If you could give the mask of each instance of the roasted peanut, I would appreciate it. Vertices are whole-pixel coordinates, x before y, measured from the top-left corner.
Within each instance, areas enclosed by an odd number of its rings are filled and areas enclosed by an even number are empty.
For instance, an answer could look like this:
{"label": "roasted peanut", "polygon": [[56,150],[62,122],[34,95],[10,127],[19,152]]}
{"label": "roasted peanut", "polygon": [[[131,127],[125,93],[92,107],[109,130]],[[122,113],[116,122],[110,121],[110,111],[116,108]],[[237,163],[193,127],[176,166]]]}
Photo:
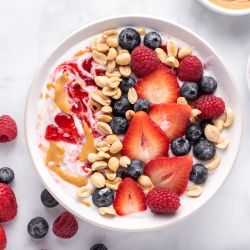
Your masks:
{"label": "roasted peanut", "polygon": [[101,109],[102,112],[105,113],[109,114],[112,113],[112,107],[110,106],[103,106]]}
{"label": "roasted peanut", "polygon": [[108,165],[109,169],[113,171],[114,172],[116,172],[118,170],[119,166],[119,161],[117,157],[111,157],[108,162]]}
{"label": "roasted peanut", "polygon": [[132,71],[131,72],[131,67],[129,66],[119,66],[119,70],[122,76],[126,77],[130,76]]}
{"label": "roasted peanut", "polygon": [[89,197],[92,193],[92,190],[87,186],[82,186],[84,187],[80,187],[77,192],[77,197],[81,199],[81,198],[85,198]]}
{"label": "roasted peanut", "polygon": [[178,50],[177,46],[175,42],[171,40],[170,39],[167,43],[167,48],[168,56],[171,57],[176,57],[177,55]]}
{"label": "roasted peanut", "polygon": [[210,170],[215,169],[219,165],[221,160],[220,156],[216,154],[213,158],[206,166],[206,168]]}
{"label": "roasted peanut", "polygon": [[104,76],[98,76],[94,78],[95,82],[98,87],[103,88],[107,86],[108,86],[108,79],[109,81],[108,77]]}
{"label": "roasted peanut", "polygon": [[226,117],[225,124],[224,122],[224,127],[230,127],[232,124],[234,119],[234,115],[232,110],[231,108],[227,106],[225,109]]}
{"label": "roasted peanut", "polygon": [[101,173],[97,172],[96,172],[92,174],[90,178],[93,185],[97,188],[101,188],[105,186],[106,182],[104,177]]}
{"label": "roasted peanut", "polygon": [[93,163],[91,167],[92,171],[102,170],[106,168],[107,168],[107,162],[103,161],[97,161]]}
{"label": "roasted peanut", "polygon": [[133,110],[127,110],[125,114],[125,116],[128,121],[132,119],[135,113]]}
{"label": "roasted peanut", "polygon": [[98,64],[105,66],[107,65],[107,59],[105,55],[105,54],[99,52],[95,50],[92,52],[93,58]]}
{"label": "roasted peanut", "polygon": [[110,60],[114,60],[116,58],[117,54],[117,52],[115,48],[110,48],[108,54],[107,55],[107,59]]}
{"label": "roasted peanut", "polygon": [[188,47],[184,47],[180,49],[178,53],[178,58],[181,59],[185,58],[187,56],[192,55],[192,48]]}
{"label": "roasted peanut", "polygon": [[104,216],[105,215],[109,215],[113,216],[117,214],[116,213],[115,209],[111,206],[109,207],[100,207],[98,210],[100,214],[100,215]]}
{"label": "roasted peanut", "polygon": [[138,179],[138,183],[143,187],[149,189],[153,186],[151,179],[149,177],[145,175],[141,175]]}
{"label": "roasted peanut", "polygon": [[121,142],[122,141],[115,141],[110,147],[110,153],[115,154],[121,151],[121,150],[123,146]]}
{"label": "roasted peanut", "polygon": [[105,140],[105,141],[111,145],[115,142],[117,141],[121,141],[120,140],[118,136],[114,134],[110,135],[108,135]]}
{"label": "roasted peanut", "polygon": [[113,133],[111,127],[109,126],[110,125],[104,122],[97,122],[96,127],[97,125],[97,129],[101,131],[102,133],[107,134],[111,134]]}
{"label": "roasted peanut", "polygon": [[121,166],[125,168],[131,163],[131,160],[126,156],[122,156],[119,160]]}
{"label": "roasted peanut", "polygon": [[112,117],[108,115],[99,114],[97,115],[96,116],[97,120],[103,122],[108,122],[106,123],[111,122],[112,118]]}
{"label": "roasted peanut", "polygon": [[138,98],[136,91],[133,87],[131,88],[129,88],[128,93],[128,99],[131,104],[135,104]]}
{"label": "roasted peanut", "polygon": [[125,66],[129,64],[131,60],[131,55],[128,53],[121,53],[123,54],[119,54],[116,58],[116,62],[118,65]]}
{"label": "roasted peanut", "polygon": [[204,131],[205,136],[209,141],[213,142],[217,142],[219,140],[220,136],[218,128],[216,126],[209,124],[207,124]]}
{"label": "roasted peanut", "polygon": [[202,186],[198,185],[192,185],[194,186],[189,186],[186,190],[185,194],[188,196],[193,197],[197,197],[201,195],[203,191],[203,190]]}

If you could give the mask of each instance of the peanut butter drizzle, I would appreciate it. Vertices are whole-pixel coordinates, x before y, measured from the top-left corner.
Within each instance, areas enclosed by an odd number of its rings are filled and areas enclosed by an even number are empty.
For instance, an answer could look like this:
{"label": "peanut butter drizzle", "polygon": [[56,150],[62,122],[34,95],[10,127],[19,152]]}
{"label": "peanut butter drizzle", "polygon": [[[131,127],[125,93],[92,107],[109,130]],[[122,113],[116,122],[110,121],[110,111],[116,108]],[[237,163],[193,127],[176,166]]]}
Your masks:
{"label": "peanut butter drizzle", "polygon": [[79,159],[82,162],[86,162],[87,160],[87,155],[90,153],[95,153],[94,137],[86,122],[83,122],[83,126],[84,130],[85,140],[82,146],[82,150],[80,154]]}
{"label": "peanut butter drizzle", "polygon": [[55,87],[55,94],[54,101],[56,105],[59,109],[65,113],[66,113],[70,114],[71,112],[70,105],[67,99],[67,97],[65,93],[65,86],[69,81],[69,79],[67,73],[64,73],[61,77],[56,80]]}
{"label": "peanut butter drizzle", "polygon": [[65,151],[63,147],[62,148],[58,142],[50,142],[49,149],[48,147],[45,161],[46,166],[47,164],[48,166],[49,162],[53,162],[58,165],[60,165],[62,162],[64,155]]}
{"label": "peanut butter drizzle", "polygon": [[245,9],[250,8],[250,0],[208,0],[211,2],[221,7],[228,9]]}
{"label": "peanut butter drizzle", "polygon": [[51,166],[49,166],[49,169],[55,173],[62,179],[67,182],[78,187],[81,187],[86,185],[87,183],[87,181],[85,177],[71,174],[68,173],[59,166],[62,162],[64,156],[65,150],[61,147],[59,143],[55,142],[51,142],[49,148],[48,148],[46,157],[45,162],[48,167],[48,164],[51,162],[55,163]]}

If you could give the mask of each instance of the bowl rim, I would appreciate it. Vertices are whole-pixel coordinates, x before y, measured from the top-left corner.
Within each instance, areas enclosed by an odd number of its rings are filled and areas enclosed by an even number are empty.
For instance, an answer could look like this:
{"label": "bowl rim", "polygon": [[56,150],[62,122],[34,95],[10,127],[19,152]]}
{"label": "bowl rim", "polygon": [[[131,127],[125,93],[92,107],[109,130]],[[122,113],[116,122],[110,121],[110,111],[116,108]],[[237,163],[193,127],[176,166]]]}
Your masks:
{"label": "bowl rim", "polygon": [[239,16],[246,15],[250,14],[250,8],[246,9],[230,9],[224,8],[213,3],[207,0],[199,0],[199,2],[203,4],[206,7],[211,10],[216,12],[220,14],[231,16]]}
{"label": "bowl rim", "polygon": [[250,53],[247,60],[246,73],[246,78],[248,86],[249,92],[250,90]]}
{"label": "bowl rim", "polygon": [[[194,214],[194,213],[199,211],[209,200],[213,198],[215,194],[219,191],[225,182],[227,180],[238,157],[240,148],[241,147],[243,126],[242,105],[239,90],[231,73],[228,69],[224,63],[222,59],[212,47],[201,37],[193,31],[186,27],[168,19],[160,18],[150,15],[142,15],[130,14],[126,15],[122,15],[112,16],[88,23],[84,25],[72,32],[67,36],[61,40],[49,54],[45,58],[36,71],[33,76],[26,98],[24,117],[24,121],[25,143],[29,153],[32,162],[35,167],[39,177],[44,185],[52,195],[57,197],[56,198],[64,208],[79,218],[95,226],[114,231],[123,232],[139,232],[154,231],[166,228],[173,225],[178,223]],[[239,134],[239,145],[236,151],[235,156],[233,160],[229,170],[227,174],[216,190],[214,192],[208,199],[195,210],[184,216],[175,221],[170,222],[167,224],[144,229],[138,228],[129,229],[127,228],[120,228],[102,224],[95,221],[87,218],[76,212],[61,199],[59,199],[55,194],[55,192],[51,189],[43,178],[39,170],[39,167],[31,151],[31,147],[30,143],[28,127],[28,110],[29,100],[32,94],[32,87],[35,83],[35,79],[39,76],[40,72],[54,52],[68,40],[82,30],[102,22],[119,19],[128,19],[130,18],[153,19],[157,21],[165,22],[178,27],[185,30],[208,47],[218,59],[225,69],[225,70],[230,78],[235,90],[236,96],[238,100],[239,110],[240,111],[237,115],[237,119],[239,120],[240,129]]]}

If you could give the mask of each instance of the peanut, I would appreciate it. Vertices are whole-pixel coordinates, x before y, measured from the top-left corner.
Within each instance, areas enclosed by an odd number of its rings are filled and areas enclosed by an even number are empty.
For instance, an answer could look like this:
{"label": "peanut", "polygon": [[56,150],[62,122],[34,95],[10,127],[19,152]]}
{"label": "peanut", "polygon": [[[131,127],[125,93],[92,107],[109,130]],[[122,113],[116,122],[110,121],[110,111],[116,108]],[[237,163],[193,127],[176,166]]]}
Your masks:
{"label": "peanut", "polygon": [[180,49],[178,53],[178,58],[181,59],[185,58],[187,56],[192,55],[192,48],[188,47],[184,47]]}
{"label": "peanut", "polygon": [[119,161],[117,157],[111,157],[108,162],[108,165],[109,169],[113,171],[114,172],[116,172],[118,170],[119,166]]}
{"label": "peanut", "polygon": [[122,141],[115,141],[110,147],[110,153],[115,154],[121,151],[121,150],[123,146],[121,142]]}
{"label": "peanut", "polygon": [[119,160],[121,166],[125,168],[131,163],[131,160],[126,156],[122,156]]}
{"label": "peanut", "polygon": [[97,188],[101,188],[105,186],[106,182],[104,177],[101,173],[97,172],[96,172],[92,174],[90,178],[93,185]]}
{"label": "peanut", "polygon": [[128,99],[131,104],[135,104],[138,98],[136,91],[133,87],[131,88],[129,88],[128,93]]}
{"label": "peanut", "polygon": [[186,190],[185,194],[188,196],[192,197],[196,197],[200,196],[203,191],[203,190],[202,186],[198,185],[195,185],[188,187]]}
{"label": "peanut", "polygon": [[101,131],[102,133],[107,134],[111,134],[113,133],[111,127],[109,126],[110,125],[104,122],[97,122],[96,127],[97,125],[97,129]]}
{"label": "peanut", "polygon": [[93,163],[91,167],[92,171],[102,170],[106,168],[107,168],[107,162],[103,161],[97,161]]}

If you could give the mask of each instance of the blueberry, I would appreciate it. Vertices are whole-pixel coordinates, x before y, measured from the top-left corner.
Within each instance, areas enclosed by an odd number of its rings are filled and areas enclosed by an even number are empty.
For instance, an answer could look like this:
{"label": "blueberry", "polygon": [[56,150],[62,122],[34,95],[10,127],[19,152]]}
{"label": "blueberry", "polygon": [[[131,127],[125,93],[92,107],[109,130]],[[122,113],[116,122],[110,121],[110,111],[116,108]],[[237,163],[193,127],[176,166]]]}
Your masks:
{"label": "blueberry", "polygon": [[99,189],[95,189],[92,195],[92,200],[94,204],[98,207],[105,207],[110,206],[113,202],[114,198],[114,194],[113,190],[106,188],[97,188]]}
{"label": "blueberry", "polygon": [[125,116],[126,111],[130,109],[131,109],[131,105],[128,100],[127,96],[124,95],[122,96],[117,100],[113,102],[113,114],[116,116]]}
{"label": "blueberry", "polygon": [[161,46],[162,40],[160,35],[156,32],[153,31],[148,33],[144,36],[144,45],[152,49],[155,49]]}
{"label": "blueberry", "polygon": [[212,159],[214,156],[216,152],[216,149],[213,143],[204,138],[201,138],[193,147],[193,153],[194,155],[197,159],[206,161]]}
{"label": "blueberry", "polygon": [[29,223],[27,229],[30,236],[36,239],[39,239],[45,237],[49,229],[49,226],[47,222],[44,218],[40,217],[34,217]]}
{"label": "blueberry", "polygon": [[129,93],[128,92],[129,88],[131,88],[135,86],[135,82],[136,82],[134,78],[132,77],[126,77],[122,78],[122,80],[119,86],[123,94]]}
{"label": "blueberry", "polygon": [[54,207],[58,205],[58,203],[54,198],[47,190],[48,189],[44,189],[41,194],[41,201],[43,205],[50,208]]}
{"label": "blueberry", "polygon": [[217,88],[217,82],[213,77],[209,76],[203,76],[200,81],[199,84],[200,92],[203,94],[210,94],[214,93]]}
{"label": "blueberry", "polygon": [[183,137],[177,137],[179,138],[175,138],[172,142],[171,145],[171,149],[173,153],[177,156],[181,156],[185,155],[189,153],[191,149],[191,145],[188,139],[187,139]]}
{"label": "blueberry", "polygon": [[197,83],[193,82],[185,82],[181,87],[181,95],[187,99],[188,100],[193,100],[197,98],[198,97],[199,89],[199,85]]}
{"label": "blueberry", "polygon": [[14,179],[15,175],[13,170],[7,167],[4,167],[0,169],[0,183],[4,183],[7,184],[11,183]]}
{"label": "blueberry", "polygon": [[120,33],[118,38],[119,42],[119,45],[124,49],[126,49],[131,52],[134,48],[138,46],[141,42],[140,34],[134,29],[132,28],[124,28]]}
{"label": "blueberry", "polygon": [[128,168],[125,168],[121,175],[123,178],[126,177],[132,177],[134,179],[138,179],[143,172],[144,168],[144,164],[141,161],[137,160],[131,160],[131,163],[126,167]]}
{"label": "blueberry", "polygon": [[203,132],[202,128],[197,124],[190,124],[187,129],[186,132],[186,138],[192,142],[198,141],[202,136]]}
{"label": "blueberry", "polygon": [[110,126],[114,134],[119,134],[117,135],[123,134],[125,133],[128,127],[128,121],[123,117],[113,117],[112,121],[110,122]]}
{"label": "blueberry", "polygon": [[134,105],[134,110],[135,112],[140,111],[148,112],[150,107],[150,104],[147,100],[143,99],[138,99],[136,103]]}
{"label": "blueberry", "polygon": [[92,250],[108,250],[108,249],[104,244],[98,243],[100,244],[95,244],[89,249]]}
{"label": "blueberry", "polygon": [[195,164],[194,166],[193,164],[192,171],[190,173],[190,178],[189,176],[190,181],[191,181],[196,184],[203,184],[206,180],[208,175],[208,171],[206,167],[202,164]]}

